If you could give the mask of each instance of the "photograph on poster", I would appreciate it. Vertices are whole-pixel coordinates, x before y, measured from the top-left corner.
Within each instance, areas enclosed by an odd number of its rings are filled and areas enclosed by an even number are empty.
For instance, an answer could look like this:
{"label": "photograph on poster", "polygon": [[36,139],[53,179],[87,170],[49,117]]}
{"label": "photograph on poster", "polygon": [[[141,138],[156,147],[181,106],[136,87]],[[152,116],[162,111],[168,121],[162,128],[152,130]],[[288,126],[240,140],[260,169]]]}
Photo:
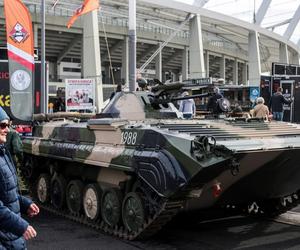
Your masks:
{"label": "photograph on poster", "polygon": [[94,80],[92,79],[66,79],[66,106],[67,110],[93,110],[94,106],[94,92],[95,94],[94,87]]}

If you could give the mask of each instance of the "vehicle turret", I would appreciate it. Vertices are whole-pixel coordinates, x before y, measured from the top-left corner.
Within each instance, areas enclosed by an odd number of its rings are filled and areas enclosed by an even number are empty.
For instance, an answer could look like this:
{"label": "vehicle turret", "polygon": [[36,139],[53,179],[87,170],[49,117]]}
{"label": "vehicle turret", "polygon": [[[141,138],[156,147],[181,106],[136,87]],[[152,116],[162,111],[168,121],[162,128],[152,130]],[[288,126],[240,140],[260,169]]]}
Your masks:
{"label": "vehicle turret", "polygon": [[[114,97],[97,117],[99,118],[106,117],[127,119],[142,120],[152,118],[159,119],[178,118],[182,118],[182,115],[175,106],[174,103],[182,100],[208,97],[213,94],[210,92],[200,94],[185,96],[180,95],[185,91],[188,90],[191,86],[187,84],[176,82],[177,83],[159,84],[152,87],[150,91],[122,92],[117,92]],[[223,98],[220,103],[220,107],[223,112],[229,111],[230,105],[227,99]]]}

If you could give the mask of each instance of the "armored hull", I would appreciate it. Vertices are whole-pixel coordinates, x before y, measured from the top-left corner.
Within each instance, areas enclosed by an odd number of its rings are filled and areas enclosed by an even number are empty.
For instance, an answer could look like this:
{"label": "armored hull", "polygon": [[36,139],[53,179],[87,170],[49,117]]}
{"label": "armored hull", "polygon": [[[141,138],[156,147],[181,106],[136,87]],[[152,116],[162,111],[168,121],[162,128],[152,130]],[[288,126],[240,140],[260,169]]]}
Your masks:
{"label": "armored hull", "polygon": [[165,105],[158,110],[157,105],[151,105],[152,96],[148,93],[118,93],[99,117],[85,121],[72,117],[55,120],[54,116],[48,115],[34,127],[33,136],[23,138],[25,159],[22,171],[41,205],[79,221],[94,225],[104,231],[128,239],[143,238],[153,235],[180,210],[203,210],[211,208],[239,207],[243,209],[255,206],[255,211],[270,215],[283,212],[298,204],[298,197],[300,170],[297,166],[300,156],[300,137],[298,125],[279,122],[267,122],[256,120],[206,120],[202,119],[186,120],[178,118],[178,112],[171,104]]}

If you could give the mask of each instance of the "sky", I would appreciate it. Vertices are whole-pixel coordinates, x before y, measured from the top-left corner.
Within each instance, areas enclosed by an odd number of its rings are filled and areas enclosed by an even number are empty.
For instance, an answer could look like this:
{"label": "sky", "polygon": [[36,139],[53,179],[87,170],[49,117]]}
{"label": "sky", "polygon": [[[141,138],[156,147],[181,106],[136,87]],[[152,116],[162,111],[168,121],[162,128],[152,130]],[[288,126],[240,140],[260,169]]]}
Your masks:
{"label": "sky", "polygon": [[[257,11],[261,4],[262,0],[208,0],[204,6],[204,8],[224,14],[232,16],[248,22],[253,22],[254,14],[254,10]],[[262,27],[269,27],[276,24],[286,21],[288,19],[292,18],[295,12],[300,4],[300,0],[272,0],[270,6],[262,23]],[[300,38],[300,22],[299,22],[290,40],[297,44]],[[279,27],[276,27],[273,31],[281,35],[284,33],[288,25],[288,23]],[[193,4],[194,0],[174,0],[181,2],[189,4]]]}

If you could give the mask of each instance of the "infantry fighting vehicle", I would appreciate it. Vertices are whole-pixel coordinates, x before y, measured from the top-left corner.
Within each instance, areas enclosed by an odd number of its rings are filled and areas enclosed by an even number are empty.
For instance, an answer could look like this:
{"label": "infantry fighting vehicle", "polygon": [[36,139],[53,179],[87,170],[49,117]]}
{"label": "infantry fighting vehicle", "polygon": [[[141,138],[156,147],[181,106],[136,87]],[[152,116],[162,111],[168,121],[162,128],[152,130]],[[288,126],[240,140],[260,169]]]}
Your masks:
{"label": "infantry fighting vehicle", "polygon": [[93,118],[80,116],[71,113],[40,115],[35,116],[35,123],[32,136],[23,138],[24,150],[24,162],[22,170],[37,200],[43,207],[77,221],[91,225],[113,235],[127,239],[145,238],[154,234],[180,211],[202,211],[207,209],[233,207],[262,214],[275,215],[284,212],[297,204],[300,187],[300,169],[298,165],[300,157],[300,132],[299,125],[281,122],[266,122],[261,120],[239,118],[183,120],[179,112],[171,102],[196,96],[178,97],[184,86],[180,83],[152,87],[152,92],[118,92],[100,114]]}

